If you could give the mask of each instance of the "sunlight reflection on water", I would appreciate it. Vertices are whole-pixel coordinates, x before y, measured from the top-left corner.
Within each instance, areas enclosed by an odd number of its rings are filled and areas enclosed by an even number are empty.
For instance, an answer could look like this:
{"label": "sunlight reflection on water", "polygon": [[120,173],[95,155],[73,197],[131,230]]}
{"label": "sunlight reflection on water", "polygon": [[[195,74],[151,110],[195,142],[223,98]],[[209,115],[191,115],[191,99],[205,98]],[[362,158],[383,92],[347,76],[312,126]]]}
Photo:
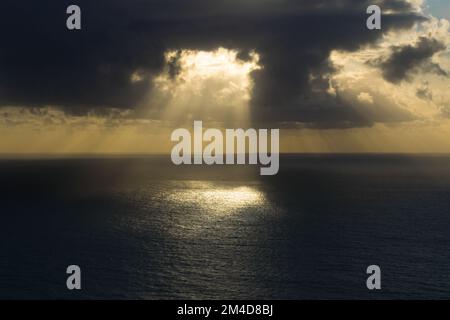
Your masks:
{"label": "sunlight reflection on water", "polygon": [[209,182],[197,181],[193,182],[187,182],[187,187],[167,195],[167,200],[170,202],[182,203],[197,207],[200,212],[208,213],[210,215],[217,215],[221,216],[234,213],[239,209],[258,206],[264,206],[267,202],[263,193],[254,187],[250,186],[229,187]]}

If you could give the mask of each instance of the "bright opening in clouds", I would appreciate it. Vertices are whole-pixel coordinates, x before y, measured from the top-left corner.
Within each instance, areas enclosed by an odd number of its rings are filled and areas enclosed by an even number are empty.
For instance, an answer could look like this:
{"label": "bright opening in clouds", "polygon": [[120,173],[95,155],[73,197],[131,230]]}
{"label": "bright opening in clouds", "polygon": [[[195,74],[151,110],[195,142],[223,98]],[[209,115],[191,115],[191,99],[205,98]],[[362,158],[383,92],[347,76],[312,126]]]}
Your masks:
{"label": "bright opening in clouds", "polygon": [[248,120],[249,107],[253,86],[251,72],[262,68],[258,65],[259,59],[258,53],[250,52],[248,61],[240,60],[237,51],[223,48],[219,48],[213,51],[182,50],[165,52],[166,65],[163,72],[153,80],[153,89],[150,93],[144,107],[153,110],[156,105],[166,120],[183,120],[194,119],[199,116],[206,120],[224,121],[231,120],[243,122]]}

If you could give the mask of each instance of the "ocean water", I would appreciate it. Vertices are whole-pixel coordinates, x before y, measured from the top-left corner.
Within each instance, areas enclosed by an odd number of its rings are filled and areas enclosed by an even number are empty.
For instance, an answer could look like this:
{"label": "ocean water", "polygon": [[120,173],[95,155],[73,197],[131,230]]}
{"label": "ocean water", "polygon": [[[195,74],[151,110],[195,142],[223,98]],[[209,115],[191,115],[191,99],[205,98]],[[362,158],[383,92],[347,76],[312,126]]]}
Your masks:
{"label": "ocean water", "polygon": [[[2,159],[0,163],[0,298],[13,299],[294,299],[411,299],[450,298],[450,156],[368,155],[289,155],[281,158],[279,175],[261,178],[257,166],[173,166],[168,157],[131,157],[55,159]],[[82,291],[69,291],[66,287],[66,267],[73,264],[80,265],[82,273]],[[382,291],[369,291],[366,287],[366,267],[373,264],[381,266]]]}

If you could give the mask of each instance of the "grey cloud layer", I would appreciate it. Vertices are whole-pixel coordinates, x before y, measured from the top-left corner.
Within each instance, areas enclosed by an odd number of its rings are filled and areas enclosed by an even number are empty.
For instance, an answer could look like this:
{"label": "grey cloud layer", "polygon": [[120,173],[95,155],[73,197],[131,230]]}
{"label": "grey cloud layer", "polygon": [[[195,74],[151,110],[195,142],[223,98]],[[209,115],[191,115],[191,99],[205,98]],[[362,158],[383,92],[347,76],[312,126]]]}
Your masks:
{"label": "grey cloud layer", "polygon": [[[164,68],[164,52],[169,49],[214,49],[220,46],[241,51],[241,57],[245,58],[247,51],[256,50],[260,55],[263,69],[252,74],[255,85],[252,101],[252,116],[254,120],[297,121],[330,127],[369,125],[388,116],[367,112],[362,114],[342,99],[326,95],[329,74],[334,71],[327,58],[333,49],[356,50],[363,45],[373,43],[381,36],[381,32],[366,30],[365,23],[367,5],[377,3],[394,13],[383,18],[383,32],[393,29],[410,28],[421,19],[405,0],[341,0],[337,1],[311,0],[137,0],[121,1],[115,0],[75,1],[82,9],[83,27],[82,31],[70,32],[65,27],[65,8],[74,1],[19,1],[3,0],[0,5],[1,36],[0,63],[0,105],[23,105],[28,106],[55,105],[74,113],[83,113],[92,108],[101,107],[130,108],[137,105],[148,92],[152,76],[158,74]],[[145,81],[133,83],[129,76],[137,70],[148,76]],[[383,67],[389,75],[399,73],[394,64],[387,62]],[[404,58],[400,55],[391,57],[396,62]]]}
{"label": "grey cloud layer", "polygon": [[430,72],[443,76],[447,76],[447,73],[437,64],[432,62],[431,58],[438,52],[446,49],[446,46],[435,39],[423,37],[422,36],[415,45],[408,45],[401,47],[396,47],[392,48],[393,52],[391,56],[385,61],[380,64],[383,71],[383,75],[386,80],[396,83],[408,79],[411,73],[419,71]]}

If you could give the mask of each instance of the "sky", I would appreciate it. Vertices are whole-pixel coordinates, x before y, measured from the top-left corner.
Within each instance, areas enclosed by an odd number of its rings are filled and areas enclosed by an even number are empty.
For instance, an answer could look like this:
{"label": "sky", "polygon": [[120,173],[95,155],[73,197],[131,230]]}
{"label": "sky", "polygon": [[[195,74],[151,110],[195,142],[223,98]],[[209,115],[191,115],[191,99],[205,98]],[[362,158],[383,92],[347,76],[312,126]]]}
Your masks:
{"label": "sky", "polygon": [[[0,6],[1,29],[0,75],[0,153],[167,153],[171,150],[170,132],[179,127],[192,127],[193,120],[203,120],[206,127],[229,128],[280,128],[281,152],[365,152],[450,153],[450,67],[449,2],[442,0],[343,0],[336,1],[278,0],[165,0],[29,1],[3,0]],[[71,31],[66,28],[66,7],[74,2],[81,7],[82,30]],[[383,13],[381,30],[368,30],[366,8],[372,4],[380,5]]]}
{"label": "sky", "polygon": [[441,18],[450,19],[450,2],[447,0],[426,0],[425,7],[424,5],[425,11],[425,12],[431,14],[436,17]]}

